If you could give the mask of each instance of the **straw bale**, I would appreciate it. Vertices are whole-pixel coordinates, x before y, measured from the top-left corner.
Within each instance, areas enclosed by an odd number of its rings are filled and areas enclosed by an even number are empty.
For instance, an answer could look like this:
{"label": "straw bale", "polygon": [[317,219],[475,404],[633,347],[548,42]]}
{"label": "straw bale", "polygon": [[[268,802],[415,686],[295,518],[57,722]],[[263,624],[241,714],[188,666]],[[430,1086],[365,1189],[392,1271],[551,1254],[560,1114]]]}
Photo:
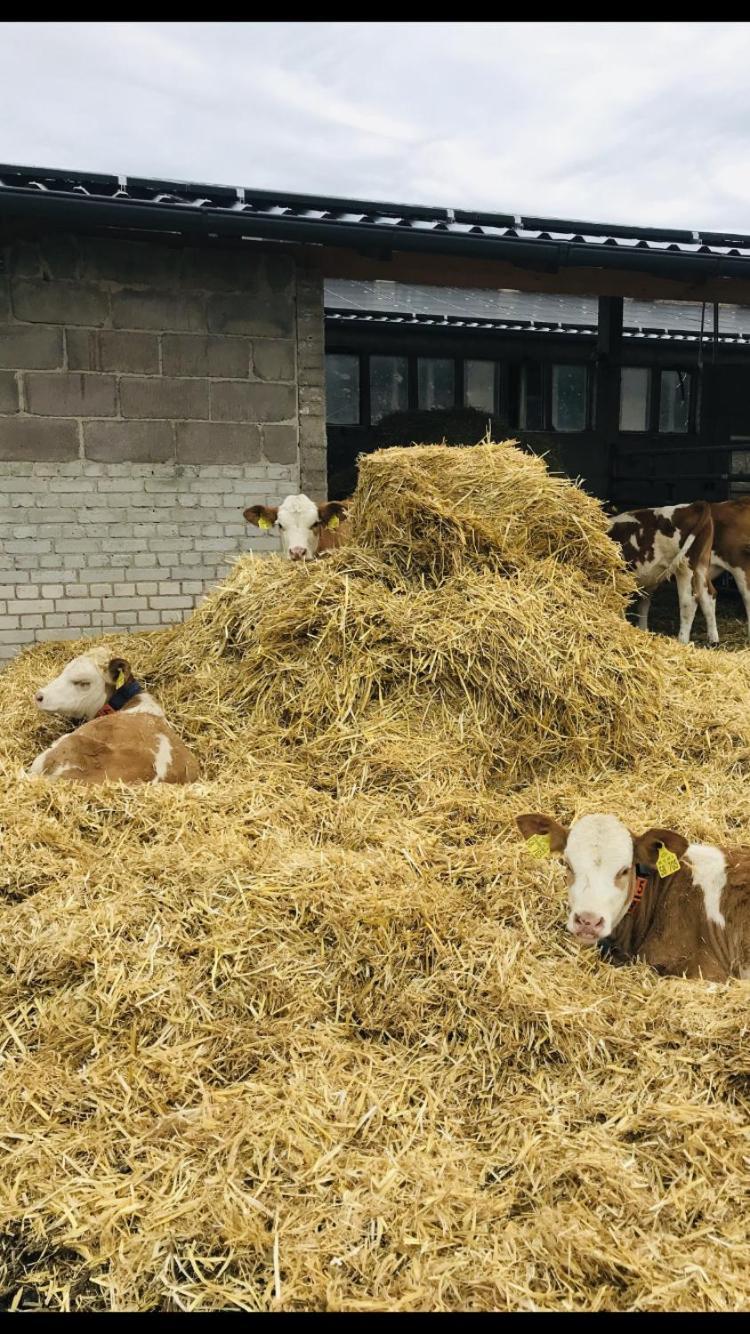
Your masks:
{"label": "straw bale", "polygon": [[5,730],[0,743],[0,1002],[5,1170],[0,1178],[0,1290],[5,1306],[25,1310],[745,1310],[750,1299],[747,983],[700,984],[610,965],[566,936],[560,869],[529,860],[512,827],[517,812],[545,808],[564,821],[589,810],[614,810],[635,828],[671,824],[690,838],[747,842],[750,666],[747,652],[709,652],[638,632],[623,616],[632,586],[594,501],[506,442],[472,448],[387,450],[363,460],[354,509],[355,544],[307,567],[244,557],[184,626],[107,641],[126,653],[202,763],[201,784],[178,789],[20,782],[18,773],[65,725],[38,719],[31,693],[83,645],[40,645],[0,675]]}

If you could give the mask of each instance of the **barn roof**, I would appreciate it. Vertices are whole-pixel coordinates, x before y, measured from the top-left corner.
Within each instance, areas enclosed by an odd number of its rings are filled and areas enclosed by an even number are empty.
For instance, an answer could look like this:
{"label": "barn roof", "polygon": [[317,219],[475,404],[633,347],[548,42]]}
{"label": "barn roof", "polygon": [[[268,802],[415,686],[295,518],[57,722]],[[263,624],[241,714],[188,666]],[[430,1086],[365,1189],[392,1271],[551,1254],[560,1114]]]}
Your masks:
{"label": "barn roof", "polygon": [[750,277],[750,236],[732,232],[655,228],[440,207],[422,206],[175,181],[7,165],[0,167],[0,214],[25,217],[42,214],[71,226],[109,226],[217,236],[232,235],[354,248],[368,253],[395,250],[502,260],[548,271],[566,267],[627,269],[673,276],[689,273],[695,278]]}

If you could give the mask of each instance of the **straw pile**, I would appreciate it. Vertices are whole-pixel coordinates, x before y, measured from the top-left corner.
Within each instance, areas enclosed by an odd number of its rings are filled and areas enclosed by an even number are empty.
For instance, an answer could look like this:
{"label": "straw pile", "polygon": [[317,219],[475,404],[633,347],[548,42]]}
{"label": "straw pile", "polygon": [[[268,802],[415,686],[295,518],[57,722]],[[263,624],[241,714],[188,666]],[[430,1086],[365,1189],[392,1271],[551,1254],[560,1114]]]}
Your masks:
{"label": "straw pile", "polygon": [[671,824],[689,837],[742,842],[750,822],[750,666],[747,653],[710,653],[637,631],[622,616],[631,589],[595,501],[510,444],[391,450],[364,459],[354,515],[357,544],[307,568],[246,557],[184,626],[109,642],[128,654],[201,760],[205,783],[195,790],[19,783],[16,771],[61,729],[36,717],[29,692],[70,657],[71,645],[37,647],[0,676],[2,1057],[0,1285],[6,1307],[65,1310],[742,1310],[750,1304],[748,984],[704,985],[611,966],[565,935],[562,872],[529,859],[512,826],[515,813],[543,808],[564,821],[589,810],[615,810],[636,829]]}

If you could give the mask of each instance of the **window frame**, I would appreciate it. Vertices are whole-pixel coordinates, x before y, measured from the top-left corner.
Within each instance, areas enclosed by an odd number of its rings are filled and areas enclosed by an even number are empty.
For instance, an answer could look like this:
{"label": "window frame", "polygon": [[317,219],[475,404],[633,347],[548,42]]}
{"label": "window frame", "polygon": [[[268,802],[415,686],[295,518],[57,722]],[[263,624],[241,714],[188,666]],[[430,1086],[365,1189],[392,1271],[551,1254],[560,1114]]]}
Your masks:
{"label": "window frame", "polygon": [[[377,426],[382,417],[375,422],[372,418],[371,367],[373,358],[385,358],[406,362],[406,407],[397,411],[411,411],[413,369],[411,363],[413,359],[408,354],[397,351],[379,351],[369,351],[362,354],[362,360],[367,369],[365,377],[367,390],[366,411],[366,419],[363,412],[362,423],[366,428]],[[386,412],[383,416],[391,415]]]}
{"label": "window frame", "polygon": [[[326,388],[326,426],[330,425],[334,429],[354,429],[361,428],[365,422],[364,409],[365,401],[363,379],[363,365],[366,359],[362,353],[345,349],[325,349],[324,354],[324,381]],[[327,365],[329,357],[349,357],[358,363],[358,420],[354,422],[330,422],[328,416],[327,375]],[[369,415],[369,382],[366,396],[368,413]]]}
{"label": "window frame", "polygon": [[[644,363],[627,363],[620,366],[618,408],[618,430],[619,434],[641,439],[647,436],[655,436],[668,439],[681,439],[687,436],[697,436],[700,430],[699,378],[694,367],[669,364],[644,365]],[[646,425],[643,430],[623,429],[619,424],[619,415],[622,399],[622,371],[636,369],[648,372]],[[689,395],[688,420],[686,431],[663,431],[660,426],[662,377],[664,373],[682,374],[686,377]]]}

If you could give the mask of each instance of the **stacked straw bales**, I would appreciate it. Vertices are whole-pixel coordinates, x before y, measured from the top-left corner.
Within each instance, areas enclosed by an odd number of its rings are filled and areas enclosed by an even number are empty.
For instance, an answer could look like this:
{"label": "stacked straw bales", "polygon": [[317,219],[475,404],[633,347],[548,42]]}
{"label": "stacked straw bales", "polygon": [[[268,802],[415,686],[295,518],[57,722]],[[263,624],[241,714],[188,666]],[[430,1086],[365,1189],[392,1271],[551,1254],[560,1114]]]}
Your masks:
{"label": "stacked straw bales", "polygon": [[0,1292],[7,1307],[82,1310],[742,1310],[750,1304],[748,984],[711,985],[659,978],[641,966],[617,970],[566,936],[561,870],[529,859],[512,826],[517,812],[543,808],[564,821],[591,810],[614,810],[636,829],[670,824],[692,839],[750,842],[750,666],[746,653],[711,653],[638,632],[622,615],[632,588],[595,501],[510,444],[389,450],[363,460],[353,516],[357,543],[307,567],[244,558],[184,626],[109,642],[129,656],[203,766],[199,788],[120,788],[20,782],[16,774],[62,727],[38,718],[29,693],[71,656],[71,645],[37,647],[0,676],[1,1020]]}

